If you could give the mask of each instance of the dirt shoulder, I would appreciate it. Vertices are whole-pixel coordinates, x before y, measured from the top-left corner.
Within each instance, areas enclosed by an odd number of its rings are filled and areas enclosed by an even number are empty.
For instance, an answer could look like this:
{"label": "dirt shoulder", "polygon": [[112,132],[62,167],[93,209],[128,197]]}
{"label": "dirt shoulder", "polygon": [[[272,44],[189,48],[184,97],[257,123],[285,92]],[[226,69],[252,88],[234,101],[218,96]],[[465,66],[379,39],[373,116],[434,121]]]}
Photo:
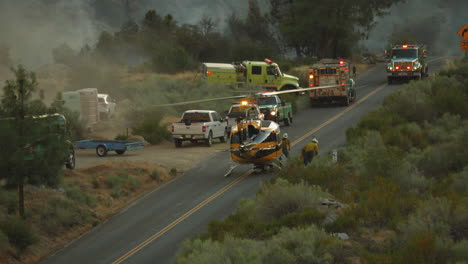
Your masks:
{"label": "dirt shoulder", "polygon": [[169,169],[176,168],[178,172],[185,172],[197,166],[202,161],[208,158],[212,155],[227,149],[229,144],[225,143],[214,143],[212,147],[208,147],[201,143],[196,144],[187,142],[184,142],[183,148],[176,148],[172,142],[165,142],[159,145],[149,145],[144,148],[145,149],[127,152],[122,155],[118,155],[114,152],[109,152],[106,157],[98,157],[94,149],[76,150],[77,160],[76,158],[77,168],[84,168],[101,164],[109,161],[116,162],[143,162],[160,166]]}

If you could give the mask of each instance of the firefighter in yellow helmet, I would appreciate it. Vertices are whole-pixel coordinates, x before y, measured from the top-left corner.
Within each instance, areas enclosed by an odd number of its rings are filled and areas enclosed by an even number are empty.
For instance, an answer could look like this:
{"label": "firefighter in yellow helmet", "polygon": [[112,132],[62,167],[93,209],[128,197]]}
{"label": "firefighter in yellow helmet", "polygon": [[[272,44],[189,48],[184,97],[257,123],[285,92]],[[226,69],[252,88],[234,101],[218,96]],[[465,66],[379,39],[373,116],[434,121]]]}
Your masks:
{"label": "firefighter in yellow helmet", "polygon": [[318,153],[319,151],[318,140],[315,138],[313,138],[311,142],[305,145],[302,150],[302,160],[304,161],[304,165],[308,165],[312,160]]}

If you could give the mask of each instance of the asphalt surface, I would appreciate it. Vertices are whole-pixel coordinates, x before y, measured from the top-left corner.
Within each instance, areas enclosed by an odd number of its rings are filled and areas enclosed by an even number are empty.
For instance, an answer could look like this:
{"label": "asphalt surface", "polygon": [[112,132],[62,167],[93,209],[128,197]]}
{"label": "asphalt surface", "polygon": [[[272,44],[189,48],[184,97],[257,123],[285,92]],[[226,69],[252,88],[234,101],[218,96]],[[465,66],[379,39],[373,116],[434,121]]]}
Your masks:
{"label": "asphalt surface", "polygon": [[[227,151],[218,153],[192,170],[155,190],[136,202],[120,213],[68,245],[60,251],[41,262],[49,264],[62,263],[173,263],[181,242],[206,229],[210,220],[224,218],[234,211],[240,199],[253,197],[261,184],[271,178],[271,174],[256,174],[246,175],[251,168],[250,166],[239,166],[228,179],[222,176],[229,170],[231,164]],[[386,96],[400,88],[401,84],[387,85],[384,64],[377,65],[357,78],[357,100],[346,113],[341,113],[348,108],[341,106],[324,106],[306,109],[295,115],[292,127],[281,127],[281,132],[287,132],[292,142],[331,119],[336,119],[292,147],[291,155],[298,155],[300,148],[315,136],[320,142],[321,153],[325,153],[344,144],[346,129],[353,126],[367,113],[377,108]],[[444,60],[438,58],[430,63],[430,71],[438,71]],[[370,93],[374,93],[362,102],[356,103]],[[224,192],[217,192],[224,188]]]}

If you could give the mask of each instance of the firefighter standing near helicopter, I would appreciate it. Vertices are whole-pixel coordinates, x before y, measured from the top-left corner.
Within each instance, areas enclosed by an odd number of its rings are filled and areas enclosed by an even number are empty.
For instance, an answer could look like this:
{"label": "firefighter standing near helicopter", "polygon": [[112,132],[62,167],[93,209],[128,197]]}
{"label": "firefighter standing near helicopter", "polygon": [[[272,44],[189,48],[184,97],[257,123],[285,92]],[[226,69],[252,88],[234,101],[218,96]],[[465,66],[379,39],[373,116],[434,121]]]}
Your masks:
{"label": "firefighter standing near helicopter", "polygon": [[313,138],[311,142],[305,145],[302,150],[302,155],[301,159],[303,160],[305,166],[307,166],[318,153],[319,150],[318,141],[316,138]]}
{"label": "firefighter standing near helicopter", "polygon": [[286,158],[289,158],[289,153],[291,146],[290,139],[289,141],[288,134],[286,133],[283,134],[282,143],[282,151]]}

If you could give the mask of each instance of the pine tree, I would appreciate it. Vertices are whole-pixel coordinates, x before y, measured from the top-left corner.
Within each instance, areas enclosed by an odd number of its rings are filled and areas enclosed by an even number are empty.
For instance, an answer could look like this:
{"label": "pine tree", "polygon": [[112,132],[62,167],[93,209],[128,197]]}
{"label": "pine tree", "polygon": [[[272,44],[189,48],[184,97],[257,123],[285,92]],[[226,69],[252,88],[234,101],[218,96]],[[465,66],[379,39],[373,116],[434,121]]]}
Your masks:
{"label": "pine tree", "polygon": [[44,184],[51,186],[56,185],[60,179],[60,171],[63,166],[66,152],[68,148],[65,137],[66,133],[52,120],[53,117],[37,117],[41,114],[46,114],[49,109],[39,100],[33,100],[33,95],[37,90],[38,84],[34,73],[27,70],[21,64],[16,68],[11,68],[17,80],[7,80],[3,90],[3,95],[1,99],[0,110],[1,117],[0,122],[1,137],[0,150],[0,169],[2,173],[0,177],[6,180],[7,186],[15,186],[18,190],[19,215],[25,218],[24,193],[24,185],[33,184],[37,185]]}

